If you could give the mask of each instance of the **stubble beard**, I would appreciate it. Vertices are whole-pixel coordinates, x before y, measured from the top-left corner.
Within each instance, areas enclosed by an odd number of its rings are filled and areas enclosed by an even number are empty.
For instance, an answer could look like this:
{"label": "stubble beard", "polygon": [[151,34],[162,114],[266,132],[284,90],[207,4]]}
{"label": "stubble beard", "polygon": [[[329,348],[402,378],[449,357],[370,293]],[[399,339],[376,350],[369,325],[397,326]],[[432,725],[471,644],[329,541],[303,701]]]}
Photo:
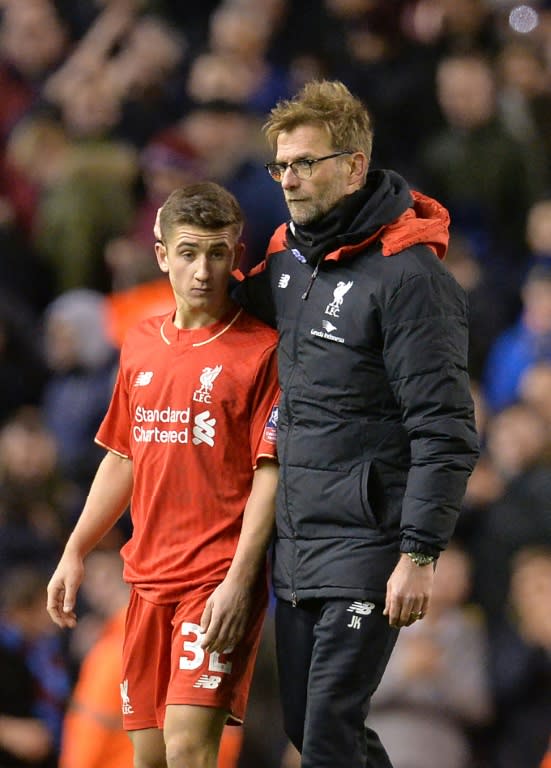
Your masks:
{"label": "stubble beard", "polygon": [[302,202],[298,203],[286,203],[292,219],[294,223],[300,226],[305,226],[315,222],[327,212],[319,206],[311,202]]}
{"label": "stubble beard", "polygon": [[310,198],[304,201],[290,202],[286,201],[292,220],[299,226],[306,226],[316,222],[321,219],[339,203],[342,198],[338,189],[330,188],[324,194],[316,196],[316,199]]}

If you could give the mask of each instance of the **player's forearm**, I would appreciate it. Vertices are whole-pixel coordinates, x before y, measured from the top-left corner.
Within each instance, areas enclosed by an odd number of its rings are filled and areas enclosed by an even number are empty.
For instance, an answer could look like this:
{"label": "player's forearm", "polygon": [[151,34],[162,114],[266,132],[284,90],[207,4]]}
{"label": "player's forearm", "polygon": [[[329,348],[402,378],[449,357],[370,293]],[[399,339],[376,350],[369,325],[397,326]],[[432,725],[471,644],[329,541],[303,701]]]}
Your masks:
{"label": "player's forearm", "polygon": [[130,502],[133,484],[132,461],[108,452],[99,466],[89,491],[84,507],[77,523],[67,542],[65,549],[76,552],[80,557],[84,557],[89,551],[95,547],[121,516]]}
{"label": "player's forearm", "polygon": [[267,550],[273,534],[275,507],[275,498],[278,475],[278,466],[276,462],[265,460],[255,471],[251,493],[245,508],[241,533],[236,551],[227,578],[234,579],[251,584],[256,578],[265,561]]}

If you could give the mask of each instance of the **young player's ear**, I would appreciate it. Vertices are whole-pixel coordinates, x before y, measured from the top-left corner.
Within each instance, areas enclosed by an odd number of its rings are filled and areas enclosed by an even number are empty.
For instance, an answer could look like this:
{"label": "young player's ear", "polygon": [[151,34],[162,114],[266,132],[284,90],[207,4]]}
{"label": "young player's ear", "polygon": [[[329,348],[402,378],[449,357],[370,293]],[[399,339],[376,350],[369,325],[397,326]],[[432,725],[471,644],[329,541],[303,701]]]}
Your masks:
{"label": "young player's ear", "polygon": [[169,270],[167,259],[167,253],[165,245],[158,239],[155,244],[155,252],[158,264],[161,271],[167,273]]}

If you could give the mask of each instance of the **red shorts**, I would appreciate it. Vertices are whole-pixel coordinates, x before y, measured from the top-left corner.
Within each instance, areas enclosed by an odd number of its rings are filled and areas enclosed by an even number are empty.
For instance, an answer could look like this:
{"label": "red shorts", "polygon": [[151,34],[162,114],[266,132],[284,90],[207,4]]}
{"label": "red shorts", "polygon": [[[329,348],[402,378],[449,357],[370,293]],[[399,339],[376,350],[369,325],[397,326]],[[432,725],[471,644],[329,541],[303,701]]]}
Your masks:
{"label": "red shorts", "polygon": [[158,605],[145,600],[132,590],[126,619],[121,689],[123,725],[126,730],[163,727],[166,704],[200,705],[226,710],[229,714],[229,722],[239,723],[243,721],[247,702],[267,604],[266,592],[257,592],[244,637],[230,653],[208,653],[200,647],[199,623],[208,595],[204,592],[193,593],[182,602]]}

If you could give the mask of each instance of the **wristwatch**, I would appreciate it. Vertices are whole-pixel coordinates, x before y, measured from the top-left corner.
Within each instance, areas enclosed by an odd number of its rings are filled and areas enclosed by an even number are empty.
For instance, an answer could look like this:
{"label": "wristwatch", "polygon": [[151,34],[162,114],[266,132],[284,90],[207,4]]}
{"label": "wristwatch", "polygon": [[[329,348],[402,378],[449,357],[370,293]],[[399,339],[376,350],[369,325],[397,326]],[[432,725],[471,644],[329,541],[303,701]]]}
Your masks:
{"label": "wristwatch", "polygon": [[407,555],[414,564],[420,567],[423,567],[432,563],[436,560],[435,556],[431,555],[424,554],[416,552],[408,552]]}

